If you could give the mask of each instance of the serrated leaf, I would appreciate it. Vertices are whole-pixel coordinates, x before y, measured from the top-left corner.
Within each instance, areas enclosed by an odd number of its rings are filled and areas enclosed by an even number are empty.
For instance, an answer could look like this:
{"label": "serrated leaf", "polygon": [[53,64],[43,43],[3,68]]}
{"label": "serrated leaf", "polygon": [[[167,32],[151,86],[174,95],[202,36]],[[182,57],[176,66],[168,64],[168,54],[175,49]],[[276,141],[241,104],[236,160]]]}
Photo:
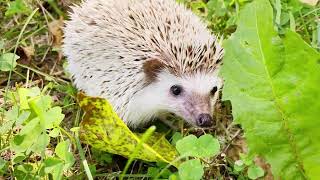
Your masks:
{"label": "serrated leaf", "polygon": [[178,171],[180,179],[185,180],[198,180],[202,179],[202,177],[204,173],[203,167],[199,159],[195,159],[193,160],[189,160],[181,164],[178,169],[180,171]]}
{"label": "serrated leaf", "polygon": [[6,53],[1,55],[0,56],[0,71],[9,71],[13,70],[16,66],[17,65],[16,60],[20,58],[20,57],[12,53]]}
{"label": "serrated leaf", "polygon": [[320,179],[320,134],[318,128],[320,124],[320,90],[319,86],[320,78],[320,55],[300,38],[296,33],[288,31],[283,39],[278,36],[273,24],[273,11],[268,0],[257,0],[244,7],[240,14],[240,18],[237,31],[226,41],[224,45],[226,52],[221,73],[225,81],[223,93],[223,98],[231,101],[233,105],[233,115],[236,122],[241,124],[244,129],[250,151],[263,157],[271,164],[273,175],[282,179]]}
{"label": "serrated leaf", "polygon": [[[135,148],[139,143],[141,134],[134,134],[117,115],[113,110],[112,106],[105,99],[85,96],[84,94],[79,94],[78,96],[80,107],[86,112],[85,116],[80,125],[80,138],[86,143],[99,150],[128,157],[132,154]],[[135,158],[154,162],[161,161],[169,163],[177,157],[177,153],[174,147],[165,139],[164,134],[154,133],[143,146]]]}
{"label": "serrated leaf", "polygon": [[264,174],[264,172],[262,168],[258,166],[254,165],[253,165],[249,167],[248,170],[248,177],[251,179],[256,179],[263,176]]}

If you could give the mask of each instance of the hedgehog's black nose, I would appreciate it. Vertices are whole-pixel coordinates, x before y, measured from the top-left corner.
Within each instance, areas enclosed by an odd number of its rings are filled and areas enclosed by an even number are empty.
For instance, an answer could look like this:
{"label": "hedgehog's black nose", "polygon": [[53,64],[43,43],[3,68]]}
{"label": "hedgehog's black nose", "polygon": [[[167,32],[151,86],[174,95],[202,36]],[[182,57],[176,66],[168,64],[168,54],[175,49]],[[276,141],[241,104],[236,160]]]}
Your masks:
{"label": "hedgehog's black nose", "polygon": [[201,127],[208,127],[212,126],[213,122],[213,119],[211,115],[210,114],[206,114],[202,113],[204,114],[200,114],[197,119],[196,124]]}

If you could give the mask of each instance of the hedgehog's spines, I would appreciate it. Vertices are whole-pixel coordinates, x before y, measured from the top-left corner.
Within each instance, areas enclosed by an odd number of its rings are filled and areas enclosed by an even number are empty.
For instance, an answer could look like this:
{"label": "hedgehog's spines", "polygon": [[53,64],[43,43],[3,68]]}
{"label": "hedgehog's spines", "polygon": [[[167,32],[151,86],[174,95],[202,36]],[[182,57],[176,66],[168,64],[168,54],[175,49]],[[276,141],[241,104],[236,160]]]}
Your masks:
{"label": "hedgehog's spines", "polygon": [[[127,122],[129,115],[128,108],[130,99],[151,83],[143,69],[143,64],[150,59],[157,59],[161,64],[162,71],[168,72],[175,76],[183,76],[193,74],[215,72],[220,65],[223,52],[219,39],[210,33],[206,28],[205,24],[195,15],[185,7],[177,3],[173,0],[85,0],[81,6],[74,6],[70,15],[71,20],[66,23],[64,43],[63,50],[68,59],[69,63],[68,69],[74,77],[76,86],[84,91],[89,95],[105,97],[110,101],[120,116]],[[158,80],[153,77],[152,81]]]}

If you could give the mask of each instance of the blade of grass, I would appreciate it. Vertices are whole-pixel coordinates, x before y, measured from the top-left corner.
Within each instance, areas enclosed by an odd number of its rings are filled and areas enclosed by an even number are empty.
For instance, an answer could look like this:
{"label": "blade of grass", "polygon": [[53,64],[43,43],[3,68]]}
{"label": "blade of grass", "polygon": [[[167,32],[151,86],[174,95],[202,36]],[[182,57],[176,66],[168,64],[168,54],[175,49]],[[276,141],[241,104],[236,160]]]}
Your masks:
{"label": "blade of grass", "polygon": [[[16,54],[17,49],[23,34],[27,26],[30,22],[33,17],[38,10],[38,8],[36,8],[28,17],[19,35],[15,45],[14,52],[12,53]],[[9,88],[11,80],[12,74],[12,70],[10,70],[9,73],[7,84],[5,90],[4,103],[4,107],[6,106],[7,100],[7,95]],[[2,109],[0,125],[2,125],[4,116],[5,108]],[[13,67],[14,58],[12,58],[11,65]]]}
{"label": "blade of grass", "polygon": [[141,148],[142,148],[144,141],[145,143],[154,132],[156,128],[155,126],[151,126],[151,127],[147,129],[147,130],[143,135],[140,142],[137,145],[132,154],[128,160],[122,173],[120,177],[120,180],[123,180],[124,176],[129,168],[130,164],[132,163],[136,156],[136,155],[140,149]]}
{"label": "blade of grass", "polygon": [[60,78],[54,77],[50,75],[40,71],[34,68],[21,64],[18,63],[17,65],[24,68],[29,69],[34,72],[40,75],[45,77],[46,78],[50,81],[50,80],[55,82],[58,81],[62,83],[66,83],[64,84],[68,83],[68,82]]}
{"label": "blade of grass", "polygon": [[78,130],[77,132],[76,130],[75,135],[76,145],[78,149],[80,157],[81,160],[85,170],[85,172],[89,180],[93,180],[93,178],[90,170],[86,159],[85,156],[84,152],[80,143],[79,136]]}

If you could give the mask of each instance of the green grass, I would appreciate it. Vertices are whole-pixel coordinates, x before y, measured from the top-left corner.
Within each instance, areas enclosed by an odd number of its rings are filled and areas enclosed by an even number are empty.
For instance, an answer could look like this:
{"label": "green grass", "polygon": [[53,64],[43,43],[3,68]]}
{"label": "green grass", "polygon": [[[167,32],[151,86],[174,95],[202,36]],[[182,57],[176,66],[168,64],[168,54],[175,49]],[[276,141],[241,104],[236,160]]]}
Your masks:
{"label": "green grass", "polygon": [[[174,178],[178,176],[176,169],[160,163],[152,163],[129,159],[131,164],[126,166],[126,159],[122,157],[97,150],[79,142],[76,128],[72,127],[78,127],[83,115],[76,101],[77,90],[72,86],[72,82],[64,69],[66,60],[61,53],[62,25],[62,18],[66,19],[69,5],[80,1],[70,0],[29,0],[25,1],[21,0],[10,1],[6,0],[0,0],[0,59],[5,54],[11,54],[7,59],[9,71],[0,71],[0,177],[22,179],[37,174],[39,178],[49,179],[49,176],[58,177],[62,174],[72,179],[86,179],[91,176],[103,179],[117,179],[118,177],[144,179],[157,176]],[[250,161],[249,165],[243,165],[242,170],[238,171],[234,170],[234,162],[240,158],[239,154],[245,146],[242,130],[232,123],[231,108],[228,102],[222,102],[217,108],[219,121],[215,130],[206,130],[205,132],[217,136],[221,145],[221,152],[213,159],[200,159],[204,165],[206,178],[213,177],[226,178],[230,177],[248,179],[246,172],[252,164],[252,158],[242,156],[240,161]],[[271,0],[274,10],[276,27],[281,35],[287,27],[299,33],[308,44],[320,51],[320,8],[303,5],[293,0],[289,1]],[[210,30],[226,38],[235,31],[238,15],[243,6],[250,1],[246,0],[178,0],[206,21]],[[50,128],[38,127],[20,134],[29,125],[33,118],[43,118],[48,111],[57,108],[61,108],[61,112],[55,111],[53,116],[64,116],[62,123],[50,125]],[[21,154],[17,153],[20,147],[18,143],[23,135],[33,136],[36,131],[43,136],[42,143],[29,154]],[[157,127],[164,127],[162,131],[169,132],[167,136],[175,142],[183,136],[194,134],[198,136],[204,134],[204,130],[194,129],[187,129],[182,125],[178,123],[174,125],[177,130],[172,130],[161,124]],[[31,98],[35,98],[34,105],[30,105],[25,109],[20,107]],[[20,56],[14,69],[11,65],[15,60],[13,55]],[[33,117],[23,119],[24,113],[30,113]],[[19,94],[17,90],[25,87],[25,92]],[[51,136],[50,141],[46,142],[47,136]],[[17,146],[13,148],[12,142],[16,142]],[[125,176],[121,175],[125,168]],[[44,111],[42,107],[47,107]]]}

